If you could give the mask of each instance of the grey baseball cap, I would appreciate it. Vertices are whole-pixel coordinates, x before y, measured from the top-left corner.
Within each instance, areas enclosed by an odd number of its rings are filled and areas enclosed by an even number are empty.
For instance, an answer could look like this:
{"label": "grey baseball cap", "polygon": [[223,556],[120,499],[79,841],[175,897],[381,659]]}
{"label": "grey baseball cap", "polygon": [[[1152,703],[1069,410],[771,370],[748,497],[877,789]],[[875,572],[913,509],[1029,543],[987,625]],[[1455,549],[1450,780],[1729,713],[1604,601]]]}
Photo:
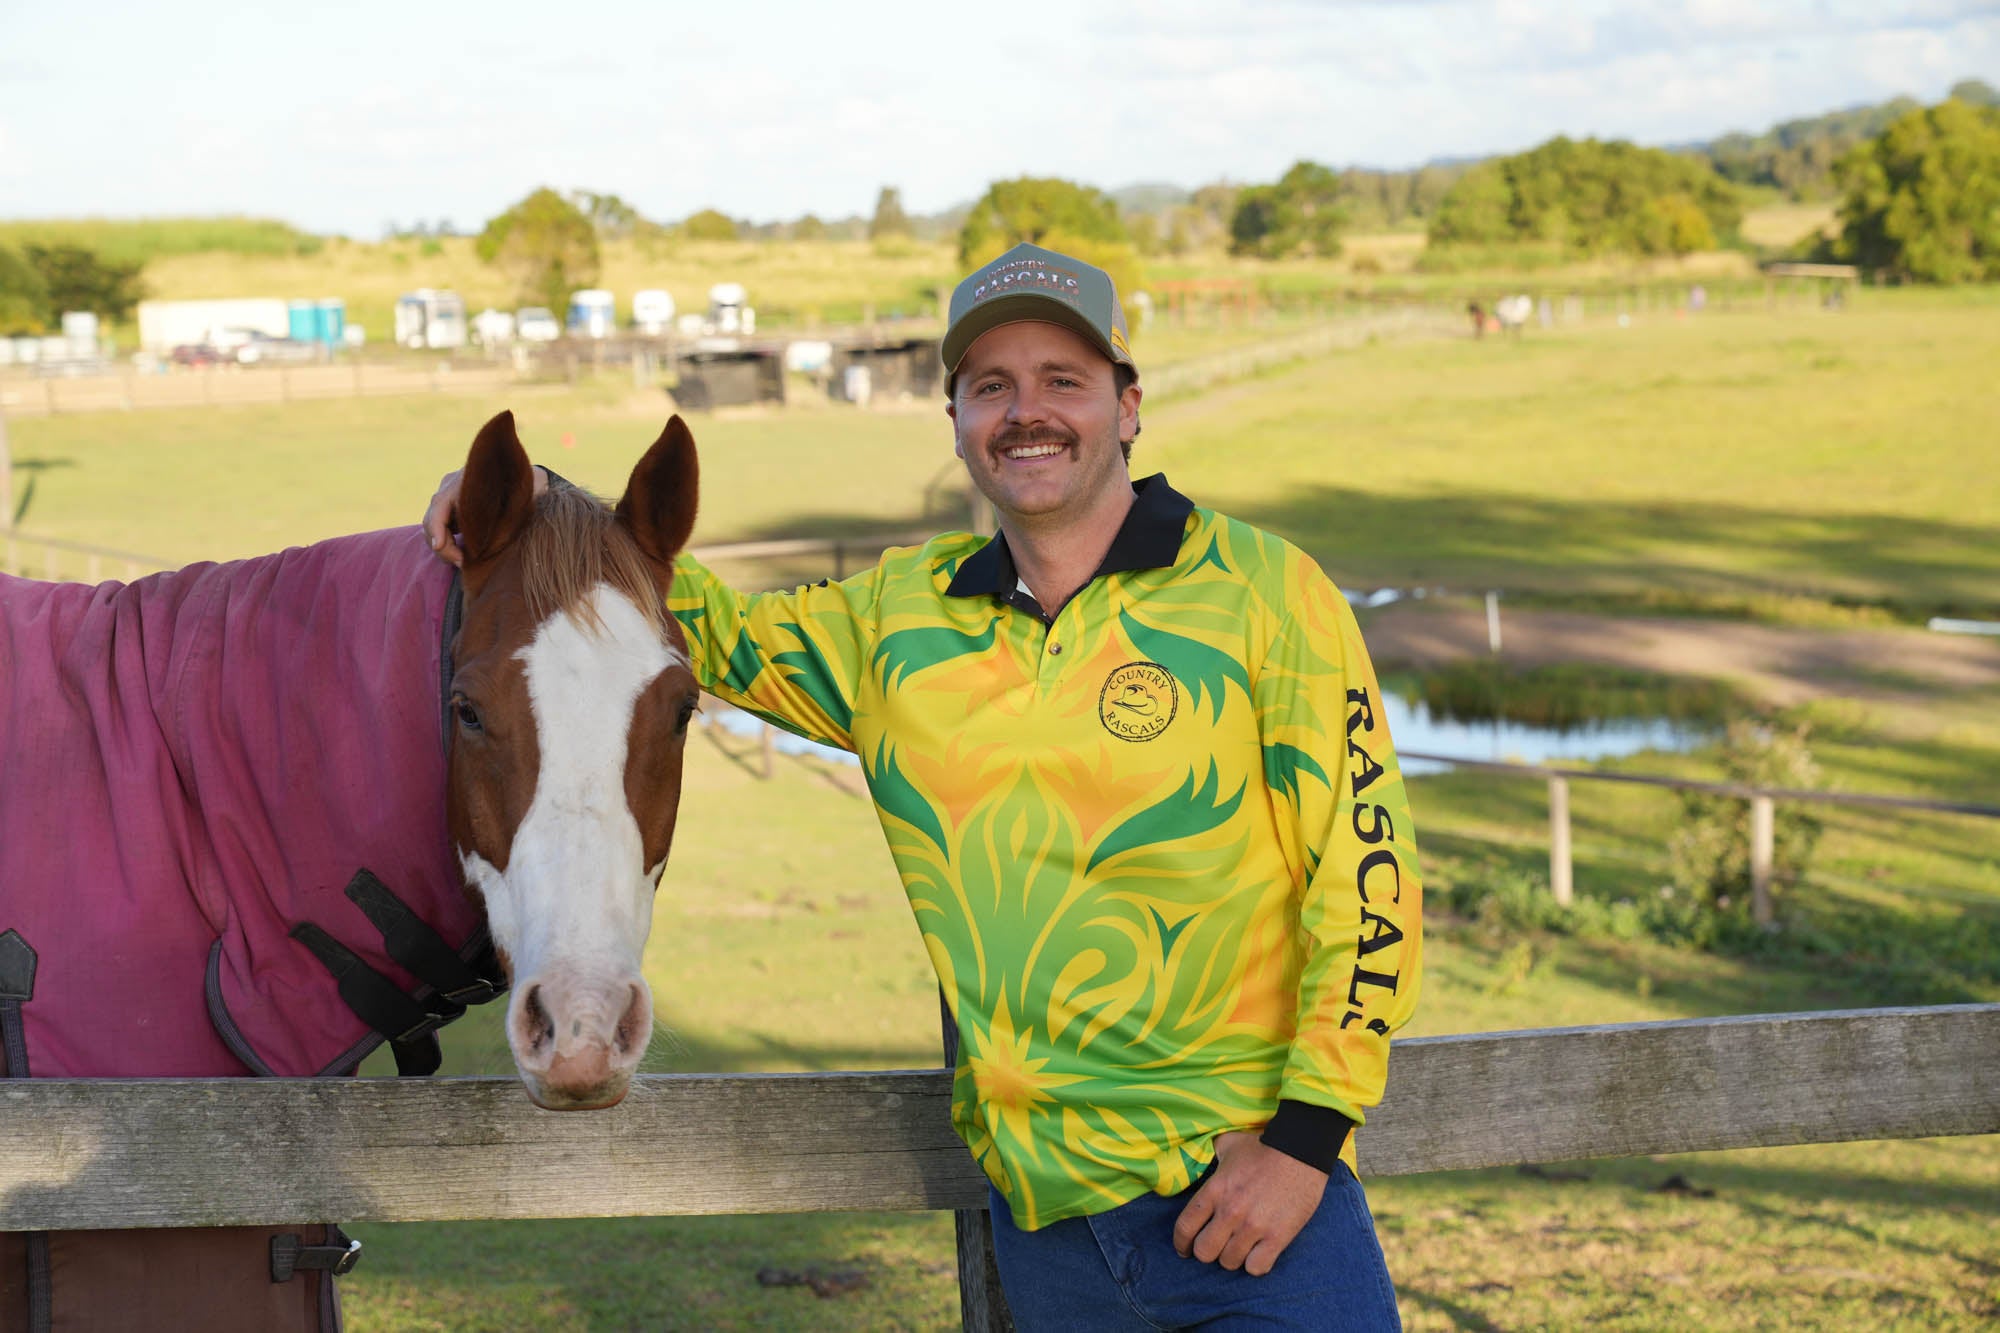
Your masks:
{"label": "grey baseball cap", "polygon": [[966,352],[982,334],[1000,325],[1022,321],[1043,321],[1066,326],[1086,338],[1111,361],[1138,370],[1130,352],[1125,319],[1113,281],[1105,271],[1080,260],[1024,242],[985,265],[957,285],[950,302],[948,325],[941,349],[948,389]]}

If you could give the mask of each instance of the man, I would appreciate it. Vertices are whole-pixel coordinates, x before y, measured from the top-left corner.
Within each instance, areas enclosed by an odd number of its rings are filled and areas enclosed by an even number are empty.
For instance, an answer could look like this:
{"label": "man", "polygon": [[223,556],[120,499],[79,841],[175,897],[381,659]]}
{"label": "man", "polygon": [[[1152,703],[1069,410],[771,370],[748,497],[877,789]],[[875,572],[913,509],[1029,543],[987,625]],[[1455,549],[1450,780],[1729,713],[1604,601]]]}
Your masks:
{"label": "man", "polygon": [[[1390,1033],[1410,1016],[1419,983],[1421,890],[1408,806],[1364,647],[1344,598],[1310,558],[1276,537],[1193,505],[1157,475],[1134,485],[1127,468],[1142,395],[1112,280],[1078,260],[1024,244],[976,272],[955,290],[942,349],[957,453],[999,516],[998,535],[945,534],[839,583],[744,597],[686,559],[672,597],[705,688],[790,730],[856,752],[960,1037],[952,1119],[989,1178],[1001,1282],[1021,1328],[1394,1328],[1396,1302],[1354,1170],[1352,1130],[1382,1091]],[[449,559],[450,478],[425,519],[436,547]]]}

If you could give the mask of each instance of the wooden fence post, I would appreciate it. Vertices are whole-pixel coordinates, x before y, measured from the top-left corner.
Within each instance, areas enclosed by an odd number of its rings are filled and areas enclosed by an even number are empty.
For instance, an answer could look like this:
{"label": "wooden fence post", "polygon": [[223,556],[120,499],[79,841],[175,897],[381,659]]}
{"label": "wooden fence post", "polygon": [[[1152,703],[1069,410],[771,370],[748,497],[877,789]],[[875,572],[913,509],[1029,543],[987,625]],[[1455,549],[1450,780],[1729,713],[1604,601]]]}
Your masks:
{"label": "wooden fence post", "polygon": [[1761,925],[1769,925],[1774,918],[1771,896],[1771,884],[1774,854],[1774,804],[1771,795],[1760,793],[1753,796],[1751,802],[1751,842],[1750,853],[1753,920]]}
{"label": "wooden fence post", "polygon": [[1485,597],[1486,614],[1490,653],[1496,656],[1500,655],[1502,643],[1499,601],[1500,595],[1498,591],[1489,590]]}
{"label": "wooden fence post", "polygon": [[1550,867],[1551,885],[1555,903],[1566,908],[1571,905],[1573,896],[1572,861],[1568,792],[1568,779],[1553,775],[1548,778],[1550,833]]}

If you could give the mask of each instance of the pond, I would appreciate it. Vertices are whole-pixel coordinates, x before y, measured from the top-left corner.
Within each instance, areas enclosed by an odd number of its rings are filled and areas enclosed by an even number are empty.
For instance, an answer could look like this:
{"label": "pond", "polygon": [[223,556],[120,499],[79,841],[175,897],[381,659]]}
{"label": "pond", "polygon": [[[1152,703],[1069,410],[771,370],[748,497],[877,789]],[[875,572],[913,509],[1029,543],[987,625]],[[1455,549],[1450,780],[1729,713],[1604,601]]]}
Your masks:
{"label": "pond", "polygon": [[[1434,715],[1422,700],[1412,702],[1385,690],[1383,698],[1384,712],[1399,751],[1499,762],[1546,763],[1552,761],[1589,761],[1652,750],[1685,751],[1705,741],[1713,733],[1698,725],[1661,719],[1622,719],[1561,728],[1508,721],[1460,721]],[[853,755],[774,729],[774,747],[779,753],[815,755],[831,762],[857,764]],[[733,735],[755,738],[762,723],[748,714],[711,700],[704,704],[708,714]],[[1403,768],[1411,776],[1449,771],[1451,764],[1434,760],[1404,759]]]}
{"label": "pond", "polygon": [[[1660,718],[1621,718],[1562,728],[1503,720],[1464,721],[1435,715],[1422,700],[1409,701],[1392,692],[1384,692],[1384,710],[1400,756],[1415,753],[1485,761],[1541,764],[1553,761],[1591,761],[1649,751],[1686,751],[1708,740],[1713,733],[1700,725]],[[1451,763],[1405,757],[1402,766],[1409,776],[1449,771]]]}

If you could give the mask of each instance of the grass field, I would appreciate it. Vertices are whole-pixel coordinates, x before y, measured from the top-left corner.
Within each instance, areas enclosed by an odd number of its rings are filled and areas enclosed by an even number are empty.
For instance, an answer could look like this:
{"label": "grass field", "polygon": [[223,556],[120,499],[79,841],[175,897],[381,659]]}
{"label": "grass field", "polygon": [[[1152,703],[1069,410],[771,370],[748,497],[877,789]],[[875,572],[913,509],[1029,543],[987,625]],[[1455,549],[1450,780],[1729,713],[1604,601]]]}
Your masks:
{"label": "grass field", "polygon": [[[1141,472],[1163,467],[1182,490],[1298,539],[1349,586],[1440,584],[1750,613],[1784,601],[1860,600],[1895,610],[2000,608],[2000,460],[1990,446],[1987,380],[2000,355],[2000,294],[1869,292],[1841,315],[1794,310],[1590,322],[1523,339],[1373,345],[1154,407],[1137,450]],[[2000,1313],[2000,1139],[1785,1149],[1377,1182],[1370,1188],[1410,1328],[1988,1328]],[[1415,781],[1432,913],[1418,1034],[1936,999],[2000,999],[2000,852],[1991,822],[1834,811],[1810,878],[1781,907],[1815,926],[1758,955],[1688,951],[1630,931],[1562,929],[1520,908],[1546,882],[1545,812],[1539,787],[1457,775]],[[869,809],[838,770],[787,759],[774,783],[750,778],[737,740],[708,735],[693,742],[681,832],[648,959],[663,1024],[648,1067],[670,1071],[892,1067],[936,1062],[936,994]],[[533,452],[573,478],[612,493],[659,423],[661,400],[611,383],[483,401],[447,397],[32,419],[11,423],[17,497],[31,478],[26,530],[188,559],[238,555],[360,528],[409,522],[488,412],[513,405]],[[360,1227],[370,1257],[345,1286],[357,1330],[947,1327],[956,1311],[947,1217],[871,1216]],[[955,524],[953,463],[941,410],[867,412],[825,406],[697,419],[706,464],[700,542]],[[1885,693],[1805,708],[1829,786],[1990,800],[2000,791],[2000,696],[1890,686]],[[1578,892],[1600,914],[1658,891],[1674,806],[1648,793],[1580,782],[1573,790]],[[479,1014],[446,1035],[453,1070],[505,1070],[494,1014]],[[760,1268],[861,1272],[863,1288],[833,1299],[756,1281]],[[1714,776],[1713,752],[1622,761],[1633,768]]]}
{"label": "grass field", "polygon": [[[1621,329],[1599,320],[1525,338],[1374,345],[1151,410],[1134,466],[1164,469],[1183,490],[1298,540],[1350,586],[1445,586],[1657,598],[1674,593],[1696,607],[1789,595],[1987,614],[2000,607],[2000,469],[1983,382],[2000,356],[2000,291],[1953,296],[1869,292],[1844,315],[1788,310],[1683,318],[1663,313]],[[19,488],[35,485],[25,529],[180,559],[237,553],[415,517],[407,501],[455,463],[488,410],[514,405],[531,449],[583,482],[610,489],[657,426],[665,402],[611,382],[585,392],[522,389],[501,402],[425,398],[23,420],[12,426]],[[942,409],[920,404],[908,412],[722,415],[695,426],[709,457],[701,541],[894,529],[935,519],[953,467]]]}

